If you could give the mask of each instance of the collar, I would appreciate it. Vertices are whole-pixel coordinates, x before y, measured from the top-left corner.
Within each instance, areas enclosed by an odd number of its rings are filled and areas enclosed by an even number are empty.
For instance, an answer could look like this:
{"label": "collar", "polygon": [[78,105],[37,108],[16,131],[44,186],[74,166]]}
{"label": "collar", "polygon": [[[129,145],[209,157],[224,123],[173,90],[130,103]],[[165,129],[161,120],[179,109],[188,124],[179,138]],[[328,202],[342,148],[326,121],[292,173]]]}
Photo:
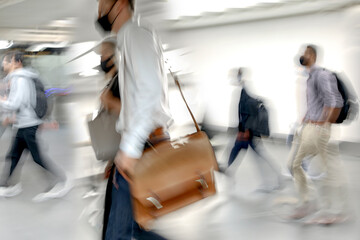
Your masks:
{"label": "collar", "polygon": [[310,71],[308,71],[310,75],[314,73],[316,71],[320,69],[320,67],[314,64],[309,70]]}

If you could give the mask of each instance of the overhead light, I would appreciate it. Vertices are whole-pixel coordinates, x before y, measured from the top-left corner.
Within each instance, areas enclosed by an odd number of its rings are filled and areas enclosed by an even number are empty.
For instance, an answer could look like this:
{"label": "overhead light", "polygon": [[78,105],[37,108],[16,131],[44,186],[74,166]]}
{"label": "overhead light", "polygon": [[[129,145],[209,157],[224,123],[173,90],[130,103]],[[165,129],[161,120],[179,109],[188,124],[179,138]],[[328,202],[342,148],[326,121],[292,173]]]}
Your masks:
{"label": "overhead light", "polygon": [[0,40],[0,49],[6,49],[10,48],[13,44],[13,41],[4,40]]}
{"label": "overhead light", "polygon": [[251,8],[257,5],[265,3],[276,3],[285,1],[287,0],[241,0],[243,1],[235,0],[225,0],[221,1],[213,0],[199,0],[195,1],[191,0],[173,0],[168,15],[169,19],[179,19],[185,17],[196,17],[201,16],[206,13],[223,13],[226,9],[239,8],[244,9]]}
{"label": "overhead light", "polygon": [[39,44],[33,45],[26,49],[26,51],[35,52],[42,51],[46,49],[47,48],[63,48],[67,46],[68,44],[69,43],[65,41],[63,42],[55,43],[51,43]]}
{"label": "overhead light", "polygon": [[80,73],[79,72],[79,76],[86,77],[94,76],[98,74],[99,72],[98,70],[94,69],[88,69],[90,70],[86,70]]}
{"label": "overhead light", "polygon": [[74,27],[75,25],[76,19],[74,18],[66,18],[68,19],[55,20],[51,21],[47,26],[49,27],[60,28],[65,28]]}

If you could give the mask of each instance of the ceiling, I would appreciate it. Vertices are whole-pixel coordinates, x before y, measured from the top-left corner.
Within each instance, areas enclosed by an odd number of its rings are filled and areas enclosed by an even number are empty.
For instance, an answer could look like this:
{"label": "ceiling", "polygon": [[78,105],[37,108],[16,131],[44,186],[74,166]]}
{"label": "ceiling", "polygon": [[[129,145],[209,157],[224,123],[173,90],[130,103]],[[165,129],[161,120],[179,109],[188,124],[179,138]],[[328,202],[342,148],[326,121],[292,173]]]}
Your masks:
{"label": "ceiling", "polygon": [[[152,22],[159,28],[165,30],[177,30],[243,22],[310,13],[321,11],[333,11],[337,9],[351,6],[356,4],[360,4],[360,0],[314,0],[310,1],[302,0],[225,0],[221,1],[211,0],[136,0],[136,8],[138,13]],[[96,41],[100,40],[101,36],[97,31],[94,24],[97,16],[97,0],[0,0],[0,40],[13,40],[17,42],[37,43],[42,42],[73,42]]]}

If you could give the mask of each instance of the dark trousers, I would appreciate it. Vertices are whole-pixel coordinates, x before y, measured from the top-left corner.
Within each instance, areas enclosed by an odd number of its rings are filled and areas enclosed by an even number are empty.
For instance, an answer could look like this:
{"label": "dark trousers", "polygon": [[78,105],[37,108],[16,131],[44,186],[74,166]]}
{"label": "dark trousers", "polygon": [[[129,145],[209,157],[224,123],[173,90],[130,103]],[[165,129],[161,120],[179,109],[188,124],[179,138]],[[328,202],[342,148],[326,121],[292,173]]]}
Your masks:
{"label": "dark trousers", "polygon": [[247,149],[249,145],[250,146],[256,154],[259,157],[255,158],[261,175],[264,182],[267,183],[269,178],[269,172],[265,170],[267,169],[271,170],[272,176],[276,179],[278,184],[282,184],[282,181],[280,171],[280,167],[271,158],[266,156],[268,155],[263,148],[262,143],[260,138],[256,137],[250,137],[248,141],[242,141],[236,140],[234,147],[232,149],[228,162],[228,166],[229,166],[233,163],[236,158],[238,154],[242,149]]}
{"label": "dark trousers", "polygon": [[108,226],[109,217],[111,208],[112,198],[113,179],[115,168],[115,164],[113,164],[110,173],[107,183],[105,195],[104,214],[103,224],[102,239],[105,240],[107,226]]}
{"label": "dark trousers", "polygon": [[50,169],[44,162],[40,153],[37,142],[36,137],[36,133],[39,126],[31,126],[33,127],[22,128],[18,129],[18,130],[11,146],[9,152],[6,157],[7,161],[11,161],[10,171],[6,181],[6,185],[7,184],[13,173],[15,169],[18,164],[24,150],[28,149],[31,154],[34,161],[39,165],[46,170],[50,172],[55,176],[57,176],[55,172]]}
{"label": "dark trousers", "polygon": [[249,144],[250,145],[252,149],[256,152],[256,145],[254,145],[252,138],[251,136],[248,141],[242,140],[236,140],[233,148],[232,148],[228,162],[228,166],[229,166],[233,163],[237,156],[239,152],[243,149],[248,149]]}
{"label": "dark trousers", "polygon": [[115,170],[114,180],[117,186],[113,185],[112,190],[112,197],[111,208],[108,222],[107,226],[105,240],[130,240],[134,238],[138,240],[164,240],[166,239],[158,235],[153,232],[148,232],[140,228],[138,224],[134,221],[132,209],[131,199],[129,185],[127,182],[117,170]]}

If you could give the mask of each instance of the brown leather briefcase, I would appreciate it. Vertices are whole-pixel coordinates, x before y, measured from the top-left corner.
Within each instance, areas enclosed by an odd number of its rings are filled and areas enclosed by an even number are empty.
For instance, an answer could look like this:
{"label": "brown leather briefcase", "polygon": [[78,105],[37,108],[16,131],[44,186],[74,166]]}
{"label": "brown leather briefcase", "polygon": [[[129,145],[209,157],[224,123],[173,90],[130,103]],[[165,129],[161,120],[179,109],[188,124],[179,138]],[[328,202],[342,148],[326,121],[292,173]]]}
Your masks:
{"label": "brown leather briefcase", "polygon": [[181,208],[216,193],[214,177],[214,170],[218,169],[217,163],[213,149],[206,134],[200,131],[199,127],[184,98],[178,80],[174,78],[187,107],[194,122],[197,132],[172,141],[165,141],[155,145],[145,150],[141,158],[135,168],[134,174],[129,182],[133,201],[133,209],[135,219],[139,225],[146,229],[150,229],[152,221],[161,216]]}

